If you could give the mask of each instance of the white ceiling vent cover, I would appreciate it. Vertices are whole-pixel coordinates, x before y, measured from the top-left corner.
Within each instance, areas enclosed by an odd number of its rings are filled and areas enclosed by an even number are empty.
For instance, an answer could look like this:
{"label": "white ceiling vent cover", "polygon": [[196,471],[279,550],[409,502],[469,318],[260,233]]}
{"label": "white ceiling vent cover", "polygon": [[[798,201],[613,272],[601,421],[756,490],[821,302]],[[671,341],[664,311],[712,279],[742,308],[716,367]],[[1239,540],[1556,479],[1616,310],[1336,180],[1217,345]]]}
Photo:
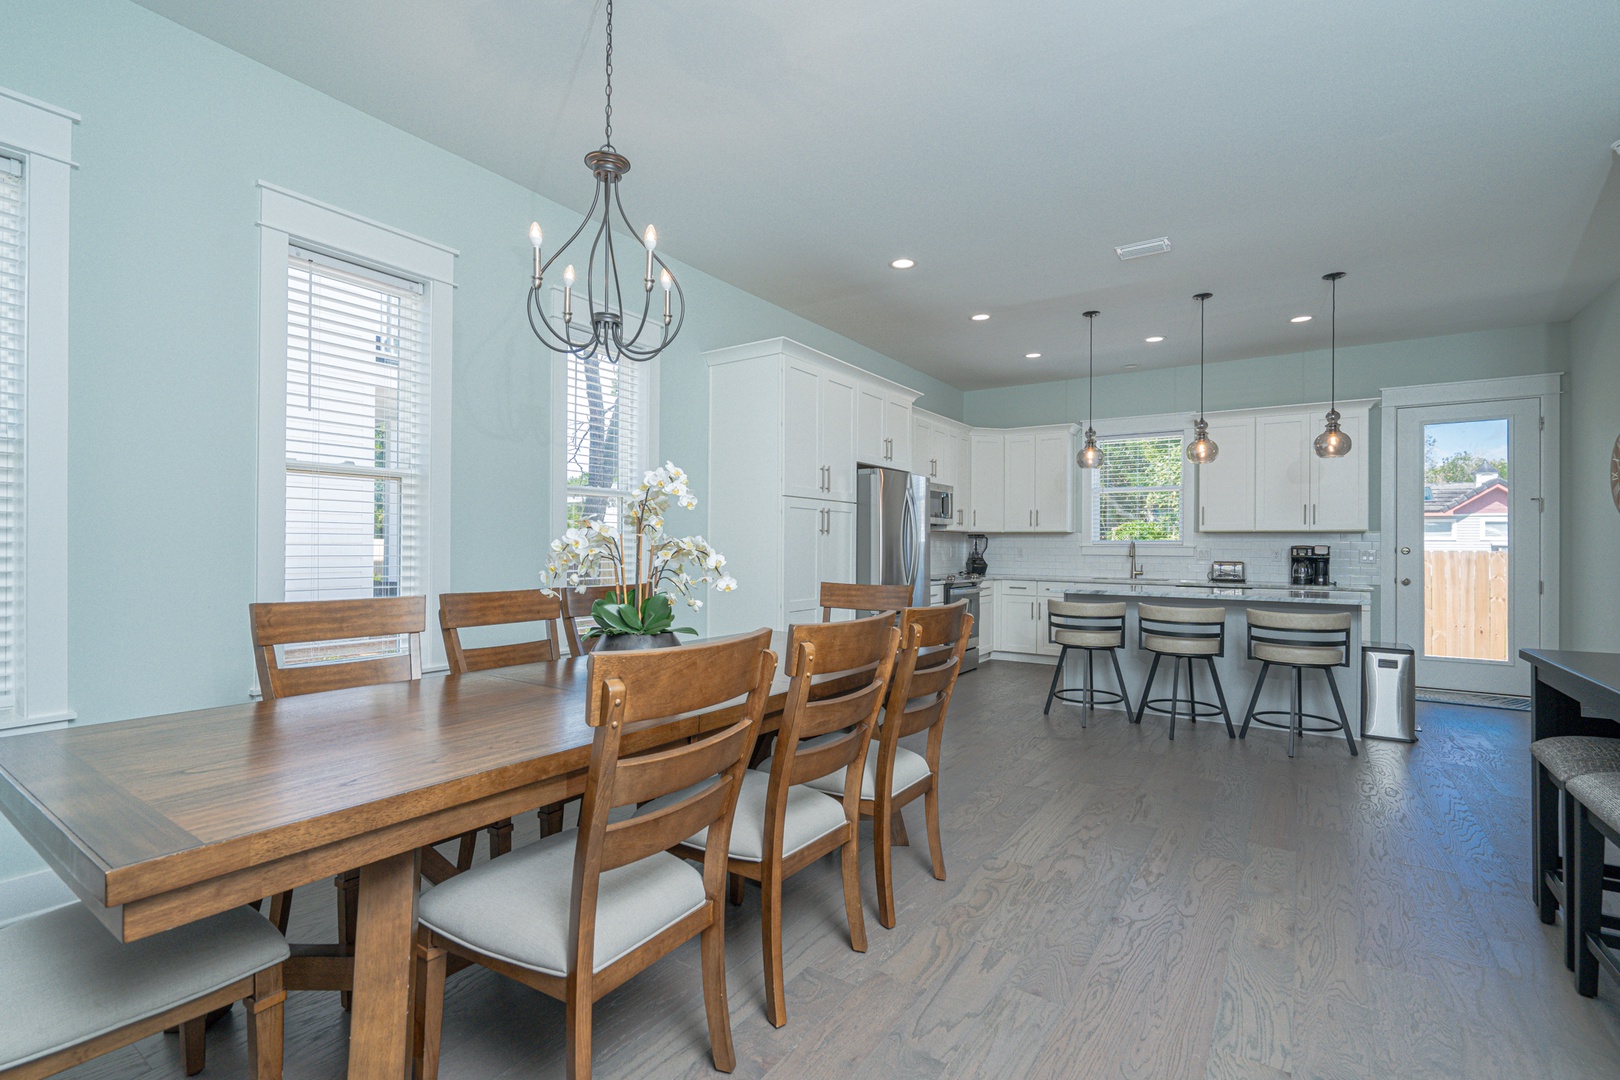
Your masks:
{"label": "white ceiling vent cover", "polygon": [[1114,248],[1120,260],[1127,260],[1171,251],[1171,240],[1167,237],[1161,237],[1156,239],[1118,246]]}

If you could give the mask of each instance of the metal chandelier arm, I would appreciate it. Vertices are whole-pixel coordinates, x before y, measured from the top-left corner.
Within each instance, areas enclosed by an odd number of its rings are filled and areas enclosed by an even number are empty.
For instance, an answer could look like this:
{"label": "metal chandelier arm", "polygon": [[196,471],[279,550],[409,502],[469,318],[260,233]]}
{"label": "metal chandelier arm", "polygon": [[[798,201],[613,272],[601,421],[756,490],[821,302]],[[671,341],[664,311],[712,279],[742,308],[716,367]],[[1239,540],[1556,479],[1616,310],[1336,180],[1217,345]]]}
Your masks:
{"label": "metal chandelier arm", "polygon": [[587,356],[593,351],[593,341],[574,342],[565,323],[563,331],[560,335],[543,309],[542,287],[532,287],[526,307],[530,326],[536,338],[549,349],[555,352]]}

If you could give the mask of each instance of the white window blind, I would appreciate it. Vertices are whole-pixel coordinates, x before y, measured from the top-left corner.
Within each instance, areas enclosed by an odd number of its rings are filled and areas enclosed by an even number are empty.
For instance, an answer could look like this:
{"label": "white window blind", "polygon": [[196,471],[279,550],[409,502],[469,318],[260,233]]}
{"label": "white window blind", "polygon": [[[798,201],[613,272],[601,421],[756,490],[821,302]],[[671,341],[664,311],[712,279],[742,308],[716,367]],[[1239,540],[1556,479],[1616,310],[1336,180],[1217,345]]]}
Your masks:
{"label": "white window blind", "polygon": [[286,600],[309,600],[399,596],[421,592],[429,415],[429,356],[423,285],[293,246],[287,268],[286,484]]}
{"label": "white window blind", "polygon": [[0,709],[15,709],[18,695],[17,631],[20,621],[23,539],[24,370],[26,280],[24,222],[25,179],[21,161],[0,155]]}
{"label": "white window blind", "polygon": [[1104,437],[1097,441],[1104,454],[1104,465],[1095,471],[1092,481],[1091,541],[1099,542],[1126,542],[1181,541],[1182,473],[1183,438],[1178,434]]}
{"label": "white window blind", "polygon": [[568,353],[565,430],[567,521],[571,528],[586,520],[602,520],[617,526],[622,507],[640,483],[647,466],[646,365],[629,363],[616,365],[600,354],[582,358]]}

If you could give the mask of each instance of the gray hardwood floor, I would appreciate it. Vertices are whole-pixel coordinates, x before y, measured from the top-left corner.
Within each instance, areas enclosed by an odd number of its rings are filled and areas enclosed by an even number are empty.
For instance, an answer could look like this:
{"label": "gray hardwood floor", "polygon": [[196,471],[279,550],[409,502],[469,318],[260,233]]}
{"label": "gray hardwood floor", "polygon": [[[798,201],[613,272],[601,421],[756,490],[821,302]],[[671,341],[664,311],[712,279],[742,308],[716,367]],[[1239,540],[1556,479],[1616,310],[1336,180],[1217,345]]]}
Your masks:
{"label": "gray hardwood floor", "polygon": [[[763,1018],[757,892],[728,914],[728,966],[739,1077],[1191,1077],[1611,1078],[1620,1073],[1620,987],[1605,977],[1598,1001],[1578,998],[1562,965],[1559,931],[1539,924],[1528,896],[1527,714],[1438,705],[1420,706],[1424,731],[1417,747],[1371,742],[1352,760],[1341,739],[1310,738],[1290,762],[1282,732],[1260,731],[1233,743],[1219,724],[1202,723],[1167,742],[1162,719],[1130,727],[1118,713],[1100,713],[1084,732],[1071,705],[1040,715],[1049,669],[995,662],[961,679],[946,737],[942,816],[949,880],[937,883],[928,872],[925,847],[897,853],[898,928],[878,925],[867,857],[868,953],[848,949],[836,860],[826,860],[788,882],[785,926],[789,1024],[777,1031]],[[596,1012],[596,1072],[601,1077],[712,1077],[695,941],[603,1001]],[[562,1076],[562,1006],[476,968],[453,978],[447,992],[443,1071],[448,1080]],[[289,1001],[286,1075],[297,1080],[343,1076],[347,1020],[332,994],[301,994]],[[77,1078],[179,1078],[177,1040],[161,1035],[67,1074]],[[244,1032],[239,1010],[210,1030],[208,1077],[245,1074]],[[299,890],[293,937],[316,941],[332,935],[333,888],[326,883]],[[913,838],[923,840],[920,805],[907,815]],[[520,842],[536,834],[532,815],[520,825]]]}

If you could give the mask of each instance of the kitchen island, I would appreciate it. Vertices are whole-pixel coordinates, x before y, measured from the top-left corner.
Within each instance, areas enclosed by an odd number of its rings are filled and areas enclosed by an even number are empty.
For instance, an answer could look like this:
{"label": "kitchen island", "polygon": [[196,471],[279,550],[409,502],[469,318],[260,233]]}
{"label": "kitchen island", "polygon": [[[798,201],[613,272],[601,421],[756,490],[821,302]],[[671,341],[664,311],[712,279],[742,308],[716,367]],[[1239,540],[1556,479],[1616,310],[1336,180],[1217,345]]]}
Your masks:
{"label": "kitchen island", "polygon": [[[1226,611],[1226,651],[1214,660],[1235,726],[1239,725],[1262,665],[1247,658],[1246,609],[1347,612],[1351,615],[1349,667],[1333,669],[1347,714],[1359,742],[1361,686],[1361,648],[1372,608],[1373,590],[1362,588],[1322,587],[1156,579],[1044,578],[1037,582],[1025,579],[993,578],[996,601],[993,653],[997,658],[1052,663],[1060,649],[1048,643],[1045,601],[1052,599],[1092,602],[1123,601],[1127,604],[1126,641],[1119,657],[1133,706],[1139,702],[1153,656],[1138,649],[1138,602],[1224,607]],[[1322,677],[1308,671],[1304,680],[1304,709],[1310,713],[1335,716],[1332,697]],[[1291,681],[1278,672],[1268,679],[1258,710],[1288,709]],[[1063,684],[1072,688],[1081,686],[1085,656],[1071,651]],[[1171,683],[1167,665],[1162,664],[1152,697],[1169,696]],[[1216,700],[1202,663],[1196,681],[1200,700]],[[1113,680],[1107,664],[1097,666],[1098,688],[1111,689]],[[1144,723],[1167,723],[1167,717],[1144,714]]]}

